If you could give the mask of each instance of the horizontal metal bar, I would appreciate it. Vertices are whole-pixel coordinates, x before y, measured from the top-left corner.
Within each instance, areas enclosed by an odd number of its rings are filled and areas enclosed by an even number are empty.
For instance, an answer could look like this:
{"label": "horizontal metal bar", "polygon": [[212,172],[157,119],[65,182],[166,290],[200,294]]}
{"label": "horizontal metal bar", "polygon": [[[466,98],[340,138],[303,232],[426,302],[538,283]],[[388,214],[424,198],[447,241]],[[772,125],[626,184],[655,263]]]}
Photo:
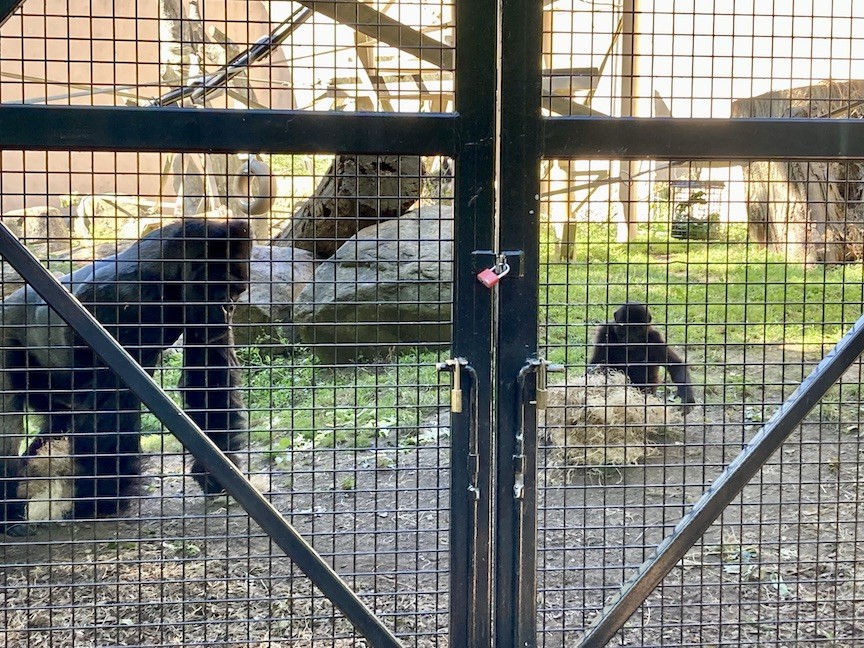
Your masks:
{"label": "horizontal metal bar", "polygon": [[783,158],[806,159],[864,159],[864,119],[743,119],[626,118],[569,116],[543,118],[543,157],[550,158],[630,159],[638,158],[675,159],[762,160]]}
{"label": "horizontal metal bar", "polygon": [[115,372],[149,409],[211,473],[218,476],[218,480],[267,534],[374,646],[397,648],[402,645],[267,499],[263,497],[182,409],[178,407],[105,329],[59,282],[31,253],[4,224],[0,221],[0,254],[46,302],[102,359]]}
{"label": "horizontal metal bar", "polygon": [[0,104],[0,149],[98,151],[233,152],[276,153],[437,154],[454,156],[456,152],[458,115],[450,113],[360,113],[293,111],[200,109],[167,107],[27,106]]}
{"label": "horizontal metal bar", "polygon": [[663,579],[714,522],[794,430],[798,427],[808,413],[864,351],[864,316],[862,316],[760,430],[735,459],[731,462],[686,515],[623,586],[620,592],[604,609],[591,625],[578,645],[583,648],[606,646]]}

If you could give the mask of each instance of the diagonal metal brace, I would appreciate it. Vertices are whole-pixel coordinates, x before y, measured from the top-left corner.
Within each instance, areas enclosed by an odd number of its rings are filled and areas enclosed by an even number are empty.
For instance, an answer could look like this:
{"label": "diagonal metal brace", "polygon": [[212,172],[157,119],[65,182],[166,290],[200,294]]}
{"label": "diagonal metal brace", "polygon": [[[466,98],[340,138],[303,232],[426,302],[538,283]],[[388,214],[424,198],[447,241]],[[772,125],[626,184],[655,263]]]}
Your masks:
{"label": "diagonal metal brace", "polygon": [[0,0],[0,28],[10,16],[23,4],[25,0]]}
{"label": "diagonal metal brace", "polygon": [[580,648],[597,648],[607,645],[626,622],[662,580],[716,520],[724,510],[797,427],[831,387],[864,351],[864,316],[862,316],[782,405],[742,451],[725,469],[668,536],[657,546],[653,553],[622,586],[621,590],[592,623],[578,644]]}
{"label": "diagonal metal brace", "polygon": [[4,224],[0,223],[0,254],[49,305],[102,359],[115,372],[149,409],[211,473],[216,474],[224,487],[271,538],[374,647],[400,648],[401,644],[395,637],[267,499],[263,497],[182,409],[178,407],[91,314],[59,282],[31,253]]}

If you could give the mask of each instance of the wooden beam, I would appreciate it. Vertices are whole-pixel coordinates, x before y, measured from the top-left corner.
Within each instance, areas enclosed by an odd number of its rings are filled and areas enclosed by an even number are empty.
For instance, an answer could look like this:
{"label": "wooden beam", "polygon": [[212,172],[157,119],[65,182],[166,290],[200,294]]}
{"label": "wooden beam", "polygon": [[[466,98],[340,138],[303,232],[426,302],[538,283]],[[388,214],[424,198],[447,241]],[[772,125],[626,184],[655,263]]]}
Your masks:
{"label": "wooden beam", "polygon": [[299,4],[388,45],[396,48],[444,70],[452,70],[454,66],[454,53],[451,47],[417,31],[357,0],[297,0]]}

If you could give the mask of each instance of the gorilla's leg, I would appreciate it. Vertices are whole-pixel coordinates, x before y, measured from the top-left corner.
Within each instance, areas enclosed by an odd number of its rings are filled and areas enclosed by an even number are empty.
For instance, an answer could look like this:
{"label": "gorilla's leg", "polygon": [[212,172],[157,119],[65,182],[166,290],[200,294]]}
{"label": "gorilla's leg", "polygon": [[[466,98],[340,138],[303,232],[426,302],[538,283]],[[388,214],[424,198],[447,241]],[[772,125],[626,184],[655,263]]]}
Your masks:
{"label": "gorilla's leg", "polygon": [[[248,426],[242,396],[239,390],[240,384],[237,358],[234,349],[228,313],[220,306],[208,305],[205,313],[199,313],[200,326],[186,329],[184,336],[184,361],[185,369],[183,381],[185,403],[187,412],[215,443],[237,465],[237,459],[234,454],[241,446]],[[206,494],[216,494],[224,492],[224,488],[215,477],[209,474],[197,459],[192,464],[191,473]]]}
{"label": "gorilla's leg", "polygon": [[75,499],[73,518],[90,518],[116,515],[127,508],[130,496],[135,494],[140,474],[140,439],[141,421],[140,402],[137,396],[126,390],[120,390],[112,394],[102,394],[97,400],[98,406],[91,412],[76,412],[72,415],[69,437],[70,452],[74,459],[73,491]]}
{"label": "gorilla's leg", "polygon": [[9,370],[4,367],[0,371],[0,532],[3,532],[5,523],[10,523],[10,527],[4,530],[10,532],[11,524],[24,520],[24,504],[18,497],[19,480],[21,469],[20,447],[25,434],[24,425],[24,398],[21,392],[15,388],[14,379]]}

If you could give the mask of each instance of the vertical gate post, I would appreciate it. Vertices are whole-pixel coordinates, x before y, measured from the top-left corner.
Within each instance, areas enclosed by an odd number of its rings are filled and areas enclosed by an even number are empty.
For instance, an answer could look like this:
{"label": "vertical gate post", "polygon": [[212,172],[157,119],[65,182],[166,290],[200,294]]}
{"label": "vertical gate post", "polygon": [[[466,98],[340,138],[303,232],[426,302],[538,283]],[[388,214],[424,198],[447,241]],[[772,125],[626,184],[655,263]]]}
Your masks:
{"label": "vertical gate post", "polygon": [[451,413],[450,614],[450,646],[489,648],[492,644],[491,532],[492,528],[492,449],[491,445],[492,293],[477,282],[473,265],[474,250],[494,248],[494,197],[497,60],[497,0],[471,0],[456,3],[456,43],[455,108],[459,116],[458,152],[455,171],[454,280],[453,356],[467,358],[472,368],[466,390],[470,397],[461,414]]}
{"label": "vertical gate post", "polygon": [[[527,395],[523,412],[518,411],[520,371],[537,350],[539,255],[539,182],[541,146],[540,94],[541,88],[542,3],[519,0],[502,0],[499,106],[499,173],[498,182],[499,250],[522,250],[521,273],[503,278],[499,285],[498,296],[496,378],[496,502],[495,552],[496,573],[495,630],[496,646],[536,646],[536,409]],[[525,439],[516,440],[520,432]]]}

